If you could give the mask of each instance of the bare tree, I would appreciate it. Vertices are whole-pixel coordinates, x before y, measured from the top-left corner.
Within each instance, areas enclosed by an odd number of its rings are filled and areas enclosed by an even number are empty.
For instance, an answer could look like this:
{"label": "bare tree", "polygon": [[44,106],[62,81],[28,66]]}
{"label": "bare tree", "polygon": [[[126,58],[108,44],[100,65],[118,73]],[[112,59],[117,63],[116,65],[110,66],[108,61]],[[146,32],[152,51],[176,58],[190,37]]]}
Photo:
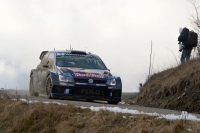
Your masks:
{"label": "bare tree", "polygon": [[195,32],[197,32],[198,36],[199,36],[198,40],[197,51],[197,56],[200,57],[200,15],[199,17],[200,6],[197,6],[196,1],[197,0],[186,0],[194,7],[195,13],[194,14],[190,13],[190,18],[189,19],[194,28]]}

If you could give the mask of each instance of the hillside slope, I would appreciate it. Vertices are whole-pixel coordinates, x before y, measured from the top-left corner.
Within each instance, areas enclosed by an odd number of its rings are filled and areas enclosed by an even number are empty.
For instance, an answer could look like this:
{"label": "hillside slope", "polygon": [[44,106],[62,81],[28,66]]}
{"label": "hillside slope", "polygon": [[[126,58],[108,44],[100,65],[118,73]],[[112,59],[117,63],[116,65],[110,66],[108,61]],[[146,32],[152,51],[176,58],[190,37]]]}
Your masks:
{"label": "hillside slope", "polygon": [[37,102],[38,103],[30,103],[19,101],[15,101],[7,99],[2,99],[0,96],[0,133],[191,133],[199,133],[200,128],[200,123],[196,121],[180,120],[168,120],[158,116],[138,115],[134,115],[126,113],[114,113],[107,110],[93,111],[88,108],[83,109],[74,105],[61,105],[50,103],[49,104]]}
{"label": "hillside slope", "polygon": [[178,67],[174,68],[168,69],[159,73],[152,75],[148,81],[143,86],[135,99],[135,104],[142,105],[142,106],[155,107],[168,109],[186,111],[196,113],[200,113],[200,63],[200,59],[194,59],[179,65]]}

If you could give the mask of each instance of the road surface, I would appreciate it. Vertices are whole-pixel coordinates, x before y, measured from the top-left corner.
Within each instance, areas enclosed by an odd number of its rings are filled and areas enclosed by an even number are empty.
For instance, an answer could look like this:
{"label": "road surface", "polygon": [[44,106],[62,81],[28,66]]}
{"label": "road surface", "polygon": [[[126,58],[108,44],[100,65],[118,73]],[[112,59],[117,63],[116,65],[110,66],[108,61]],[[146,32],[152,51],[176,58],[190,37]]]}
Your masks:
{"label": "road surface", "polygon": [[[65,104],[73,104],[78,106],[91,107],[91,106],[96,107],[106,106],[107,107],[118,107],[124,109],[128,109],[141,111],[145,113],[157,113],[166,115],[170,114],[181,115],[181,111],[180,111],[165,109],[156,108],[144,107],[136,105],[128,105],[120,103],[116,105],[109,104],[105,101],[101,101],[87,102],[83,100],[68,100],[52,99],[48,99],[43,95],[39,95],[38,97],[34,97],[29,95],[29,91],[27,90],[6,90],[6,93],[11,95],[18,96],[21,98],[24,98],[31,101],[36,100],[42,102],[57,102]],[[133,97],[135,93],[123,93],[122,95],[122,99],[125,99]],[[193,115],[195,115],[199,120],[200,118],[200,114],[199,114],[189,113]]]}

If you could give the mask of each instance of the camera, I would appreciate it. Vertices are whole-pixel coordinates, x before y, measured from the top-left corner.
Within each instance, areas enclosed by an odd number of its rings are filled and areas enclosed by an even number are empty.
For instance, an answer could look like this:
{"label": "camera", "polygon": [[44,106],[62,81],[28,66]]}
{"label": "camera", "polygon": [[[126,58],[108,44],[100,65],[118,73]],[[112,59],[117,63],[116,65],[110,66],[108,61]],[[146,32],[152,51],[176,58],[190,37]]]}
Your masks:
{"label": "camera", "polygon": [[179,52],[183,52],[182,51],[185,46],[180,43],[178,43],[179,45]]}

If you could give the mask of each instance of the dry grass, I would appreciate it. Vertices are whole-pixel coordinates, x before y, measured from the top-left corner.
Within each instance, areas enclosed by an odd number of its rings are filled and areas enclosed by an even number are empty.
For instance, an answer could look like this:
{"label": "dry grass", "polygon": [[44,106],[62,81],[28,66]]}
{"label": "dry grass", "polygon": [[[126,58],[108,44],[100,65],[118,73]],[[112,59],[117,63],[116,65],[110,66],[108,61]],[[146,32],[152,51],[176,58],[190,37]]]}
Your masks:
{"label": "dry grass", "polygon": [[134,98],[130,98],[126,99],[123,99],[123,101],[125,104],[134,105]]}
{"label": "dry grass", "polygon": [[171,109],[176,110],[182,110],[190,112],[199,113],[200,113],[200,105],[199,107],[200,101],[200,59],[194,59],[189,61],[178,66],[179,67],[169,69],[159,73],[152,75],[149,80],[145,83],[143,87],[135,99],[135,103],[139,105],[146,106]]}
{"label": "dry grass", "polygon": [[191,121],[181,120],[171,121],[173,120],[159,119],[155,116],[139,115],[135,115],[119,113],[112,113],[108,111],[103,110],[96,112],[94,112],[89,109],[82,109],[73,105],[60,105],[54,104],[32,103],[28,103],[20,101],[14,101],[7,99],[0,99],[0,133],[33,133],[37,132],[44,133],[187,133],[191,132],[187,129],[191,129],[193,133],[198,133],[200,130],[200,123]]}

